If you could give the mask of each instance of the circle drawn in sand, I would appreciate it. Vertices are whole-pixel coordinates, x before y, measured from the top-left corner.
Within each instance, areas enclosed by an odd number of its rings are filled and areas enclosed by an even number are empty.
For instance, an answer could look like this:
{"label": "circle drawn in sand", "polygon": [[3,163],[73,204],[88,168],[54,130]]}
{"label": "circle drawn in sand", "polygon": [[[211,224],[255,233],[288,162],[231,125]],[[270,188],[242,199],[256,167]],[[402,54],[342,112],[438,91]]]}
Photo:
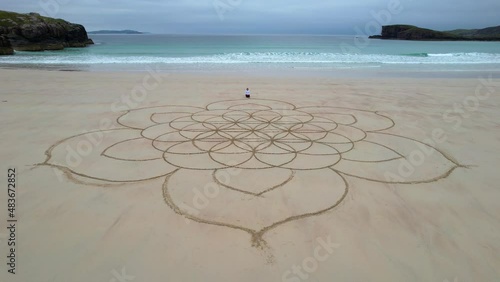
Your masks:
{"label": "circle drawn in sand", "polygon": [[[245,231],[251,235],[253,245],[259,247],[267,246],[263,236],[269,231],[289,222],[323,214],[336,208],[345,200],[350,188],[348,179],[352,177],[381,183],[412,184],[432,182],[446,177],[461,165],[437,149],[425,143],[389,132],[395,125],[393,120],[377,112],[354,109],[324,106],[299,107],[284,101],[253,99],[222,101],[210,104],[205,107],[179,106],[150,107],[128,111],[116,120],[123,128],[77,135],[59,141],[46,151],[47,159],[43,164],[63,170],[68,177],[80,183],[92,182],[96,185],[137,182],[164,178],[163,193],[165,201],[175,212],[193,221]],[[85,152],[81,162],[71,162],[66,148],[81,148],[85,140],[95,140],[97,136],[100,141]],[[410,172],[401,170],[402,165],[422,159]],[[204,193],[204,199],[200,198],[199,192]]]}

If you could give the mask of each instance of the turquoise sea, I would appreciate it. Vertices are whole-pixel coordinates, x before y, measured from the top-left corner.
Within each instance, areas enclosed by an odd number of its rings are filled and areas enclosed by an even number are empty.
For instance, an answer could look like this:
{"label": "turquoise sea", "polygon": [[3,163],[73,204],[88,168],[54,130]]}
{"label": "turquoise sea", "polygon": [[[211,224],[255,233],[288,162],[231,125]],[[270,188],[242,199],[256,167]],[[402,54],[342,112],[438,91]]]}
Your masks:
{"label": "turquoise sea", "polygon": [[406,41],[379,40],[350,36],[222,36],[194,35],[90,35],[96,44],[86,48],[74,48],[61,51],[29,52],[18,52],[13,56],[0,57],[0,67],[19,67],[61,70],[112,71],[140,71],[151,65],[163,71],[263,71],[280,72],[285,70],[292,71],[331,71],[345,73],[353,72],[422,73],[449,73],[500,72],[500,42]]}

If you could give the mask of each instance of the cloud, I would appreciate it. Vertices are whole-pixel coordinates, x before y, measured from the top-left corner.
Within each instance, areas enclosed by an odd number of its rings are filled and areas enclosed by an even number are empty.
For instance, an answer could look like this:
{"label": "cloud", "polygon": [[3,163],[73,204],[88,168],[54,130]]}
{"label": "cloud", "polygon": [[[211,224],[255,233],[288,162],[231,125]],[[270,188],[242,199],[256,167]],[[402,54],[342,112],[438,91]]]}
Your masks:
{"label": "cloud", "polygon": [[[390,1],[399,1],[404,9],[400,14],[392,16],[392,23],[408,23],[436,29],[465,28],[474,28],[498,25],[498,16],[496,12],[500,10],[500,0],[482,0],[478,1],[466,0],[444,0],[440,1],[430,0],[366,0],[358,1],[342,0],[332,1],[312,0],[308,1],[294,0],[153,0],[134,1],[130,0],[89,0],[85,1],[69,0],[28,0],[26,1],[6,1],[0,5],[0,9],[26,13],[31,11],[42,13],[49,7],[56,17],[83,24],[88,30],[109,29],[133,29],[158,33],[301,33],[324,34],[353,34],[356,26],[362,27],[372,19],[371,12],[386,9]],[[222,7],[224,21],[220,19],[220,15],[214,6]]]}

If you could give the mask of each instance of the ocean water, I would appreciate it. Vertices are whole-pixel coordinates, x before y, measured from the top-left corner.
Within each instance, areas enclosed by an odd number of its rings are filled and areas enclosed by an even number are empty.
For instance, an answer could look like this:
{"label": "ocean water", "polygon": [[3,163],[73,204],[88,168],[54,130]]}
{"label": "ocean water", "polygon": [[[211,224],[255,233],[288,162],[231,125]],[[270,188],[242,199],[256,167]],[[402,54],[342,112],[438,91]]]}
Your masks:
{"label": "ocean water", "polygon": [[455,73],[464,72],[500,72],[500,42],[400,41],[374,40],[362,37],[346,36],[216,36],[194,35],[92,35],[95,45],[85,48],[74,48],[61,51],[48,51],[35,53],[27,52],[16,52],[14,56],[0,57],[0,67],[19,67],[61,70],[114,71],[140,71],[149,66],[164,71],[268,71],[272,72],[291,71],[336,71],[347,72],[352,71],[391,72],[395,73],[408,72],[420,73],[429,72]]}

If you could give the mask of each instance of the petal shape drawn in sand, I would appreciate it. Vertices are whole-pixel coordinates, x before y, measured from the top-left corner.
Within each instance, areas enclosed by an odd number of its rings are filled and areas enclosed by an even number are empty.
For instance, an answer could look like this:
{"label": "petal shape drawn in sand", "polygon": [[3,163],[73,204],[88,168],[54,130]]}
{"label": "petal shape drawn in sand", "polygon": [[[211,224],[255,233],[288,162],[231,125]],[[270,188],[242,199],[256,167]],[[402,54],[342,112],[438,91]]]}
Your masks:
{"label": "petal shape drawn in sand", "polygon": [[120,124],[125,127],[133,129],[144,129],[153,125],[162,123],[166,123],[177,118],[189,116],[197,112],[204,111],[204,109],[202,108],[187,106],[159,106],[157,107],[152,107],[129,110],[118,118],[117,121]]}
{"label": "petal shape drawn in sand", "polygon": [[48,158],[44,164],[52,166],[69,171],[74,174],[90,180],[96,180],[112,182],[134,182],[152,179],[167,175],[177,168],[165,162],[160,156],[159,160],[154,153],[155,149],[151,147],[150,142],[143,142],[139,130],[125,129],[118,129],[116,130],[90,132],[78,135],[62,140],[47,150],[46,154]]}
{"label": "petal shape drawn in sand", "polygon": [[[197,222],[241,230],[250,233],[255,246],[265,246],[264,235],[270,230],[292,221],[322,214],[335,208],[344,200],[348,192],[348,184],[342,176],[330,169],[303,171],[296,171],[294,177],[290,177],[273,189],[269,189],[267,193],[257,195],[236,190],[226,187],[231,185],[231,174],[227,177],[225,186],[214,181],[213,171],[192,171],[180,169],[166,179],[163,188],[165,201],[175,212]],[[266,184],[267,177],[262,177],[252,180],[262,184]]]}
{"label": "petal shape drawn in sand", "polygon": [[260,99],[251,99],[251,101],[243,100],[228,100],[212,103],[207,105],[206,109],[211,111],[212,110],[251,110],[255,111],[266,110],[292,110],[296,108],[293,104],[287,102],[274,100]]}
{"label": "petal shape drawn in sand", "polygon": [[389,133],[379,133],[368,133],[369,139],[377,140],[378,144],[372,143],[372,148],[381,151],[374,154],[367,154],[366,158],[360,159],[360,152],[352,151],[352,155],[346,154],[346,158],[343,159],[337,164],[333,168],[345,175],[376,182],[387,183],[410,184],[434,182],[446,177],[457,168],[463,167],[438,149],[417,140]]}
{"label": "petal shape drawn in sand", "polygon": [[[297,109],[311,114],[325,117],[331,119],[340,124],[351,125],[362,130],[367,132],[372,131],[381,131],[386,130],[392,128],[395,124],[393,120],[377,112],[362,110],[346,108],[337,107],[317,106],[313,106],[309,107],[301,107]],[[355,123],[346,123],[345,118],[340,119],[336,120],[334,115],[347,115],[352,117],[355,119]]]}

